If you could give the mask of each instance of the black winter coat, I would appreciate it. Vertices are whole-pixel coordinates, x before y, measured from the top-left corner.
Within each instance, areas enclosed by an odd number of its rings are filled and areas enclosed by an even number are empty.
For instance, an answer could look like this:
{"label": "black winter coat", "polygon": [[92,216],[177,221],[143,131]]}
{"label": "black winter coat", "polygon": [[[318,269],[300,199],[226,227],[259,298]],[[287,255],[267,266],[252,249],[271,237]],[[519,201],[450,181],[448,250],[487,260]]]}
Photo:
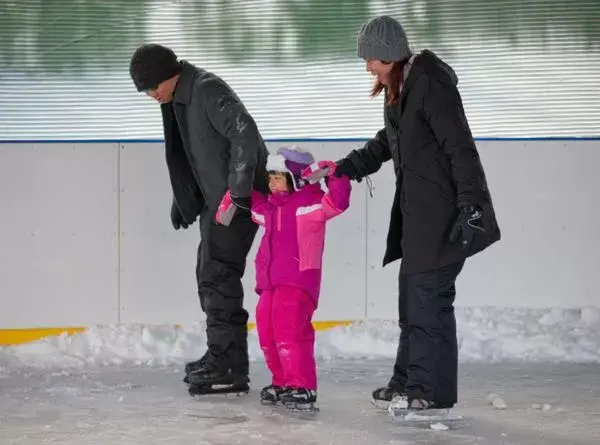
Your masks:
{"label": "black winter coat", "polygon": [[224,80],[213,74],[184,61],[182,70],[172,103],[161,104],[163,121],[167,164],[175,201],[186,223],[191,224],[206,205],[211,213],[215,213],[222,198],[229,188],[233,197],[250,197],[253,187],[266,193],[266,162],[268,151],[255,122],[246,109],[242,102]]}
{"label": "black winter coat", "polygon": [[[457,87],[458,79],[452,68],[430,51],[425,50],[414,58],[397,103],[384,108],[385,127],[361,149],[352,151],[348,156],[360,178],[376,172],[384,162],[392,159],[397,180],[383,266],[402,257],[404,273],[417,273],[434,270],[476,254],[500,239],[500,233],[482,165],[465,114]],[[457,218],[460,207],[471,204],[479,206],[482,210],[485,233],[476,235],[471,247],[466,250],[459,242],[449,243],[449,235]]]}

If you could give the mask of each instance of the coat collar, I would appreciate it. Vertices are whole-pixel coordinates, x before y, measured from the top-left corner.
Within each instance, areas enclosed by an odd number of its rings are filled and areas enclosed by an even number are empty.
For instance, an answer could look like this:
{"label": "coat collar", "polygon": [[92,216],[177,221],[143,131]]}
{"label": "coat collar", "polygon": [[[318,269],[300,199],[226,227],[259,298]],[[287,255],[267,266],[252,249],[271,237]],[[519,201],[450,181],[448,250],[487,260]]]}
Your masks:
{"label": "coat collar", "polygon": [[420,74],[417,70],[413,69],[413,66],[417,55],[413,55],[405,66],[404,69],[404,82],[400,94],[400,99],[396,104],[400,104],[402,109],[404,108],[404,103],[408,94],[414,85],[416,81]]}
{"label": "coat collar", "polygon": [[198,72],[197,68],[193,65],[186,61],[182,61],[182,71],[175,89],[174,102],[186,105],[190,105],[193,90],[194,82]]}
{"label": "coat collar", "polygon": [[314,201],[314,197],[322,192],[321,186],[318,182],[314,184],[308,184],[302,187],[300,190],[284,194],[270,194],[268,198],[271,203],[277,206],[280,206],[288,202],[297,203],[298,205],[302,205],[306,202]]}

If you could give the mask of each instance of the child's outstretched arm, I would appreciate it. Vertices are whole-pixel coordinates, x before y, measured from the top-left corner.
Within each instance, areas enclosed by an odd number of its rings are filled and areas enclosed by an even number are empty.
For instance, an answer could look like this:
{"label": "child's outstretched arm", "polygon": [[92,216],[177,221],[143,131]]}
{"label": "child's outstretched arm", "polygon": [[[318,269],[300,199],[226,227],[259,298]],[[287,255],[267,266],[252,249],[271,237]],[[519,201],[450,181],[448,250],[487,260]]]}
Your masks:
{"label": "child's outstretched arm", "polygon": [[336,168],[336,164],[331,161],[321,161],[317,164],[319,168],[327,168],[329,169],[326,181],[328,191],[322,199],[322,206],[324,219],[328,220],[337,216],[345,211],[349,206],[350,202],[351,186],[350,179],[346,176],[337,177],[334,174]]}
{"label": "child's outstretched arm", "polygon": [[268,201],[266,197],[261,193],[257,191],[253,191],[251,194],[251,216],[254,222],[262,226],[266,225],[265,224],[265,216],[269,211],[270,206]]}

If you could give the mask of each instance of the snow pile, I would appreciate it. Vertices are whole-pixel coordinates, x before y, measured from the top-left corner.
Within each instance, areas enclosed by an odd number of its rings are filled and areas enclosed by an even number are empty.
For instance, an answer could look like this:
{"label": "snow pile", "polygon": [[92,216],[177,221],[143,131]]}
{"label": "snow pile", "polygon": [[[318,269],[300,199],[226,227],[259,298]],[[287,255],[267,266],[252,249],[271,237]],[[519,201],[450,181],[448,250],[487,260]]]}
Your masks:
{"label": "snow pile", "polygon": [[[516,361],[585,362],[600,362],[600,309],[594,307],[579,309],[526,309],[484,307],[480,308],[460,308],[456,310],[461,361],[482,362]],[[28,367],[71,367],[132,365],[143,366],[169,366],[200,357],[204,352],[206,340],[204,323],[198,323],[188,328],[160,326],[125,325],[92,327],[82,334],[53,337],[29,344],[0,348],[0,377],[10,370]],[[398,332],[397,322],[386,320],[370,320],[317,333],[316,355],[319,359],[348,358],[370,359],[383,357],[393,359],[396,353]],[[249,352],[252,361],[263,361],[255,330],[249,332]]]}
{"label": "snow pile", "polygon": [[492,362],[506,361],[563,362],[600,362],[600,307],[588,307],[580,309],[539,309],[487,307],[485,308],[470,308],[457,311],[457,321],[461,359],[465,361]]}
{"label": "snow pile", "polygon": [[489,403],[495,408],[500,410],[504,410],[508,407],[505,401],[499,395],[495,393],[491,393],[486,398],[488,402]]}

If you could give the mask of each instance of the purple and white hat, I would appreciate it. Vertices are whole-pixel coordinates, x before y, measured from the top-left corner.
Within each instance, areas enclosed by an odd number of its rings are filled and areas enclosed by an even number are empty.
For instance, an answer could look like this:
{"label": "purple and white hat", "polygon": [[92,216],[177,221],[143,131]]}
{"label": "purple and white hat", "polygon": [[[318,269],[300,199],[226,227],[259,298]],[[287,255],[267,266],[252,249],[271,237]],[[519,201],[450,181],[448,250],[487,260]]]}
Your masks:
{"label": "purple and white hat", "polygon": [[280,147],[275,155],[270,155],[267,160],[266,171],[276,171],[286,173],[290,173],[294,180],[294,184],[297,189],[304,185],[301,175],[303,170],[312,165],[315,161],[311,153],[303,150],[299,147],[294,145],[290,147]]}

